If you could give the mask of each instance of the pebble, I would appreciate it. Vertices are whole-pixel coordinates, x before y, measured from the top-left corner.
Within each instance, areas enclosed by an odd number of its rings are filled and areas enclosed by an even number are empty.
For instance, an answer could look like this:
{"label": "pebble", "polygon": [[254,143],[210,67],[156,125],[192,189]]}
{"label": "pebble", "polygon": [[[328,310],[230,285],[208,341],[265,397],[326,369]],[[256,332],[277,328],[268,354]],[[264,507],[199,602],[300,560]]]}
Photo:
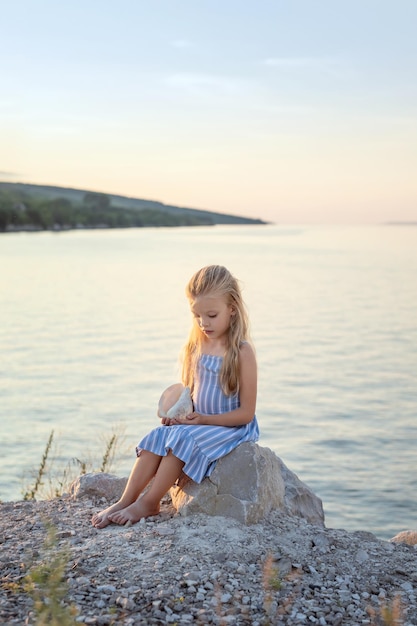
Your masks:
{"label": "pebble", "polygon": [[[91,514],[104,507],[102,503],[63,498],[49,501],[0,503],[1,573],[0,600],[0,624],[34,626],[37,622],[33,599],[24,587],[24,580],[31,567],[47,562],[65,549],[67,553],[65,605],[78,611],[74,622],[81,624],[137,626],[205,624],[211,625],[262,626],[269,624],[280,626],[357,626],[381,623],[383,607],[398,598],[402,608],[402,625],[417,626],[417,548],[380,540],[368,532],[350,533],[344,530],[316,527],[303,520],[274,510],[264,521],[253,526],[245,526],[234,520],[200,514],[184,518],[177,515],[167,501],[161,516],[150,518],[130,527],[109,526],[99,531],[90,525]],[[49,519],[57,531],[57,543],[52,554],[48,554],[43,546],[47,533],[46,524]],[[49,602],[48,589],[43,589],[45,599]]]}

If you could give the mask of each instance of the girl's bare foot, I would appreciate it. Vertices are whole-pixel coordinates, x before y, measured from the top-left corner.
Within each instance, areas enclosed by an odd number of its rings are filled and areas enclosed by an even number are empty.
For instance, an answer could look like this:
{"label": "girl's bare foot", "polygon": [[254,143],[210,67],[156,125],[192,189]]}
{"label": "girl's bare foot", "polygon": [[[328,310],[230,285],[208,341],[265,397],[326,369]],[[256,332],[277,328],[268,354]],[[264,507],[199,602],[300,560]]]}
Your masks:
{"label": "girl's bare foot", "polygon": [[125,508],[125,505],[120,502],[116,502],[116,503],[103,510],[100,512],[93,515],[91,521],[92,525],[97,528],[104,528],[112,522],[109,518],[109,515]]}
{"label": "girl's bare foot", "polygon": [[125,508],[113,512],[108,515],[108,520],[113,523],[123,525],[129,522],[133,524],[139,521],[140,519],[158,514],[160,510],[159,502],[157,505],[146,503],[143,497]]}

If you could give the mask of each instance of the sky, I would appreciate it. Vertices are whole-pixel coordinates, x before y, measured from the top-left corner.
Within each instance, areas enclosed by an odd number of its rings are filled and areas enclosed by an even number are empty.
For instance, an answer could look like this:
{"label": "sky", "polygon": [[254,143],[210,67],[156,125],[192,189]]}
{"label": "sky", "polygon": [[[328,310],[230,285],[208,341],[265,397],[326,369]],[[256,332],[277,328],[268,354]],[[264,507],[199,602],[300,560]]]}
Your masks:
{"label": "sky", "polygon": [[156,200],[170,204],[260,218],[277,223],[378,223],[388,221],[417,221],[417,0],[117,0],[17,0],[1,1],[0,6],[0,180],[57,185]]}

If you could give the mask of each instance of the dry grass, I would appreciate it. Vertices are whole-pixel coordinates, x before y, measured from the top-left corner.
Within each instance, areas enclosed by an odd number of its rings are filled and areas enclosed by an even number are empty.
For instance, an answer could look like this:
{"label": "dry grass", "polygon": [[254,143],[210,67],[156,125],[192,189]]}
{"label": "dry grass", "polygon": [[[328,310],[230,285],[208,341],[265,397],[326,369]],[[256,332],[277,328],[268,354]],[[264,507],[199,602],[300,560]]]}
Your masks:
{"label": "dry grass", "polygon": [[73,626],[77,624],[76,619],[77,612],[74,606],[66,604],[65,600],[68,595],[68,587],[65,577],[67,567],[70,556],[68,548],[57,549],[56,530],[49,523],[47,536],[44,544],[40,563],[31,567],[25,578],[25,590],[32,598],[34,602],[34,607],[36,626]]}
{"label": "dry grass", "polygon": [[23,496],[23,500],[48,499],[61,496],[66,492],[73,481],[79,476],[91,472],[105,472],[110,471],[116,457],[122,438],[121,429],[119,426],[118,433],[114,432],[104,440],[104,452],[100,461],[96,462],[93,460],[81,460],[77,457],[72,458],[66,462],[65,466],[56,468],[56,454],[53,453],[54,431],[52,430],[48,439],[38,470],[34,474],[33,485],[26,488]]}
{"label": "dry grass", "polygon": [[373,608],[367,609],[371,619],[371,626],[401,626],[404,622],[404,616],[403,609],[400,597],[398,595],[394,597],[391,603],[383,603],[378,611]]}

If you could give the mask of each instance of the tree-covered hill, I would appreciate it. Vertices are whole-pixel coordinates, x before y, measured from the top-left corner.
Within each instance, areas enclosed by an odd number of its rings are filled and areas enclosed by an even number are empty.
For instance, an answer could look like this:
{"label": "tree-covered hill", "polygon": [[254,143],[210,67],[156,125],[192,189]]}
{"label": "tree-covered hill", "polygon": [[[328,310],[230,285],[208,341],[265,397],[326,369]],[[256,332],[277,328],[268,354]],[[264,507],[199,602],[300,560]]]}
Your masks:
{"label": "tree-covered hill", "polygon": [[193,226],[223,224],[265,224],[262,220],[169,205],[158,202],[122,196],[61,187],[36,185],[21,183],[0,182],[0,233],[21,230],[60,230],[78,228],[108,228]]}

